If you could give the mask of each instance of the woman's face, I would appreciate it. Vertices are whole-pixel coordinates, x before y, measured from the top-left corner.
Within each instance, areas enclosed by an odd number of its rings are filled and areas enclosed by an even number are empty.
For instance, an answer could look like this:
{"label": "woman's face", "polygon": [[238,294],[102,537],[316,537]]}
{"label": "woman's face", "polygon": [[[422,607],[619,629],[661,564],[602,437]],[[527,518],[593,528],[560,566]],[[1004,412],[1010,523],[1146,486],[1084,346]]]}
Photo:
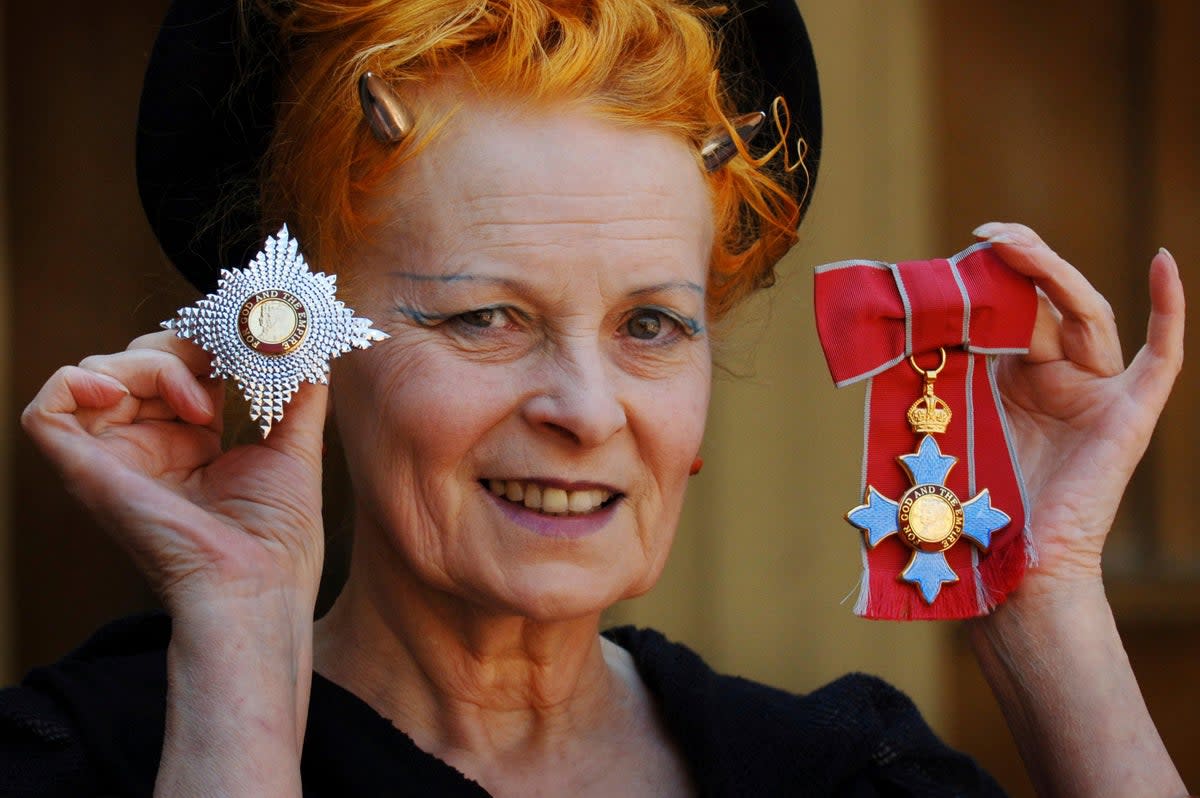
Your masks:
{"label": "woman's face", "polygon": [[406,570],[422,584],[492,610],[547,620],[592,613],[651,587],[661,571],[674,533],[691,464],[700,447],[710,387],[710,350],[705,313],[705,284],[712,237],[708,192],[694,156],[684,143],[660,133],[614,125],[567,106],[515,112],[474,100],[430,146],[399,172],[379,204],[385,221],[341,268],[352,275],[356,311],[393,336],[379,346],[336,362],[333,404],[356,492],[356,568],[384,584],[395,566]]}

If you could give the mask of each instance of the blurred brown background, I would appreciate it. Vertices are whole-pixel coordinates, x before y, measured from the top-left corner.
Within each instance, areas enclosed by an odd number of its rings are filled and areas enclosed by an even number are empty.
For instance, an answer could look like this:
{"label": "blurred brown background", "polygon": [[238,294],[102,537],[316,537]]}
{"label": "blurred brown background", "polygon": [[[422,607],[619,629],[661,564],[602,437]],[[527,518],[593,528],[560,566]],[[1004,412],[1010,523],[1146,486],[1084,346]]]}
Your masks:
{"label": "blurred brown background", "polygon": [[[870,623],[849,613],[860,564],[854,534],[840,516],[857,498],[862,390],[833,391],[817,346],[811,316],[809,267],[850,256],[897,260],[949,254],[969,244],[972,227],[990,219],[1025,220],[1084,272],[1113,301],[1130,357],[1145,329],[1147,261],[1160,244],[1171,248],[1191,284],[1200,260],[1200,75],[1191,50],[1200,26],[1200,5],[1186,0],[1053,0],[1004,2],[803,0],[822,72],[827,128],[820,183],[801,245],[790,255],[778,287],[747,310],[720,359],[740,376],[718,378],[702,475],[696,478],[673,561],[658,591],[614,610],[613,620],[652,624],[701,650],[717,667],[804,691],[852,669],[877,672],[911,693],[943,736],[982,760],[1016,796],[1029,793],[1013,744],[955,626]],[[122,346],[195,296],[164,262],[140,213],[132,174],[134,121],[140,76],[164,0],[102,2],[0,4],[0,102],[2,106],[0,205],[0,490],[0,675],[10,682],[31,665],[59,656],[105,619],[154,604],[136,572],[76,507],[18,430],[15,416],[55,367]],[[1188,364],[1151,449],[1127,496],[1106,557],[1111,595],[1128,649],[1155,717],[1192,790],[1200,783],[1200,739],[1189,732],[1200,712],[1200,492],[1194,487],[1192,449],[1200,440],[1192,405],[1200,389],[1200,367]]]}

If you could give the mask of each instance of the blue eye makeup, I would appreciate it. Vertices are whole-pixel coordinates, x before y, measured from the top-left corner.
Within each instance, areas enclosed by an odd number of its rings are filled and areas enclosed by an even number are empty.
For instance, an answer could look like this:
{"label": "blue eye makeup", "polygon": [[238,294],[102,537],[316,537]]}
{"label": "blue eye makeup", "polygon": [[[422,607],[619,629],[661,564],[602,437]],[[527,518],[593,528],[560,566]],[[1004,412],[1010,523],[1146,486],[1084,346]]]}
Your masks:
{"label": "blue eye makeup", "polygon": [[506,323],[512,324],[527,317],[511,306],[503,305],[494,305],[464,311],[449,313],[430,313],[406,306],[395,306],[398,312],[420,325],[431,328],[443,324],[449,324],[462,331],[472,333],[493,329]]}
{"label": "blue eye makeup", "polygon": [[695,337],[704,331],[703,326],[694,319],[660,306],[643,306],[632,311],[622,323],[622,333],[630,338],[650,342],[667,340],[673,332],[678,332],[688,337]]}
{"label": "blue eye makeup", "polygon": [[426,313],[415,308],[396,305],[395,310],[407,318],[422,326],[431,327],[449,318],[452,314],[434,314]]}

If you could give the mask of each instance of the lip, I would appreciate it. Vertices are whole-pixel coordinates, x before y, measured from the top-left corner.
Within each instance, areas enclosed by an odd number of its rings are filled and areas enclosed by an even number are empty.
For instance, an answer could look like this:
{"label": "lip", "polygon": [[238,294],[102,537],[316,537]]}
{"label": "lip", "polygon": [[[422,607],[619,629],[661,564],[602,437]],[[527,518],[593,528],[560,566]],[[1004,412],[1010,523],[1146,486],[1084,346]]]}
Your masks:
{"label": "lip", "polygon": [[[509,520],[541,537],[564,539],[579,539],[599,532],[612,520],[616,508],[624,498],[620,496],[598,510],[582,515],[565,515],[557,516],[544,514],[499,497],[480,485],[481,490]],[[571,483],[582,487],[570,488],[577,490],[602,487],[598,485],[585,485],[581,483]],[[542,483],[556,488],[567,483],[546,481]]]}

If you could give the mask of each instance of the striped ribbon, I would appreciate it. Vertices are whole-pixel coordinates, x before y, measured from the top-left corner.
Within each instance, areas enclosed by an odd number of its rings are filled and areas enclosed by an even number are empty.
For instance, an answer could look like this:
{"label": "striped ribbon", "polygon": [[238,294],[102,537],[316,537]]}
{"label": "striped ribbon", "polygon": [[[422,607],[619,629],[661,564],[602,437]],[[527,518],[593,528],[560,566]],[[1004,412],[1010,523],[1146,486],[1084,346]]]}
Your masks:
{"label": "striped ribbon", "polygon": [[878,619],[936,619],[972,617],[988,613],[1017,585],[1033,555],[1025,490],[996,383],[997,356],[1027,353],[1037,311],[1037,294],[1031,280],[1009,269],[985,241],[948,258],[892,264],[857,260],[826,264],[815,268],[815,305],[818,333],[833,380],[838,388],[867,379],[862,486],[864,496],[868,485],[895,500],[912,485],[896,457],[913,452],[920,439],[907,424],[906,409],[922,394],[923,380],[907,361],[911,354],[927,369],[937,366],[939,349],[945,348],[948,361],[936,381],[936,394],[949,404],[954,417],[947,431],[936,437],[942,452],[958,458],[945,483],[964,502],[987,487],[993,505],[1011,516],[1010,524],[994,534],[985,554],[962,539],[945,553],[959,581],[945,584],[933,603],[926,603],[912,584],[899,580],[912,551],[894,534],[872,549],[863,544],[863,575],[855,614]]}

